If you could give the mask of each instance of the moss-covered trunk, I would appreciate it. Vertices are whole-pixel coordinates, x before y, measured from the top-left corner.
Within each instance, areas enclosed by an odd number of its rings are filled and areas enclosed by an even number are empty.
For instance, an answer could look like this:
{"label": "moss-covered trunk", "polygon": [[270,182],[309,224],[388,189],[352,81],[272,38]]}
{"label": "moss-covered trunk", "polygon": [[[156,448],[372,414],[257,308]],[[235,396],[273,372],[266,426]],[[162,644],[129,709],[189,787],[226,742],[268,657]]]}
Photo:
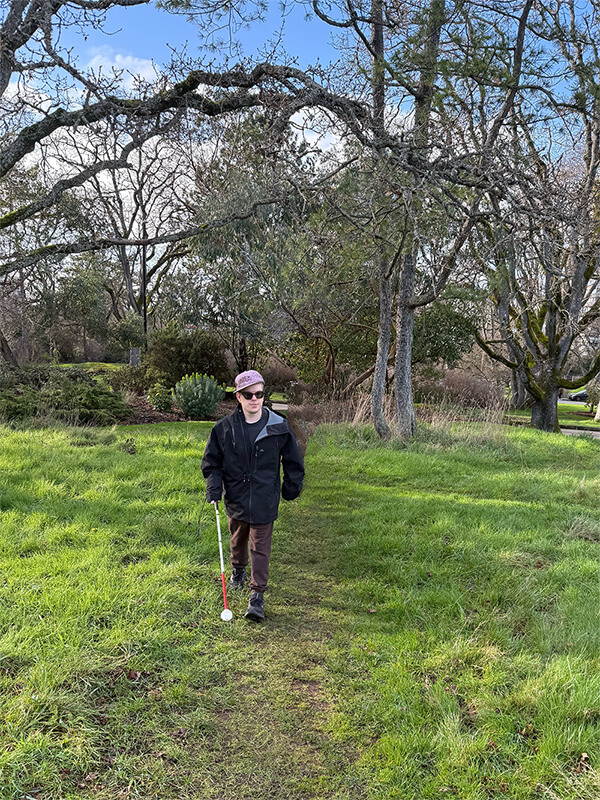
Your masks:
{"label": "moss-covered trunk", "polygon": [[557,406],[560,390],[557,385],[553,385],[542,393],[541,399],[535,399],[532,409],[532,426],[537,429],[548,432],[560,432],[560,428],[558,422],[558,413]]}

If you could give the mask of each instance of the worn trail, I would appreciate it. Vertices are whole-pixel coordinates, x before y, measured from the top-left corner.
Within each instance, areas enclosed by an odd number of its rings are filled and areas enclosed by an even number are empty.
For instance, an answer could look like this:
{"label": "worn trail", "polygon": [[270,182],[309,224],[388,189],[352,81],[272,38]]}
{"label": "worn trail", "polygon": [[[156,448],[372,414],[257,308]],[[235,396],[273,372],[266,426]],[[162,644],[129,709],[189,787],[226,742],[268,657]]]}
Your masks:
{"label": "worn trail", "polygon": [[216,724],[214,734],[197,749],[197,797],[215,800],[263,798],[267,800],[313,800],[342,796],[332,789],[344,767],[356,755],[335,741],[331,730],[335,703],[328,678],[328,660],[332,651],[331,613],[326,618],[320,611],[332,585],[327,554],[329,543],[323,540],[323,532],[309,528],[310,510],[297,506],[284,511],[275,533],[270,590],[265,597],[266,621],[261,624],[250,623],[243,618],[248,592],[230,592],[229,604],[234,613],[233,627],[223,629],[219,648],[230,664],[227,682],[212,711]]}

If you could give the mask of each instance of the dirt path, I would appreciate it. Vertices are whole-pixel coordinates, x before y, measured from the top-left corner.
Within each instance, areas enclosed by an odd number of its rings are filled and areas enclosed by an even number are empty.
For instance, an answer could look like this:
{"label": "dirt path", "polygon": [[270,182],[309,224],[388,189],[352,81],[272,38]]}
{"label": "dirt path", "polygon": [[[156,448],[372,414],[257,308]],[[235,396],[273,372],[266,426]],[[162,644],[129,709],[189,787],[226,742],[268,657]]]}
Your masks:
{"label": "dirt path", "polygon": [[[331,788],[356,754],[334,740],[331,723],[334,705],[328,674],[328,661],[333,649],[331,626],[321,612],[321,603],[329,591],[331,579],[322,560],[323,543],[321,534],[295,536],[292,529],[306,521],[301,511],[297,508],[285,515],[275,539],[270,590],[265,596],[266,621],[262,624],[248,623],[243,616],[247,602],[247,591],[234,594],[229,600],[235,619],[218,644],[221,655],[231,660],[230,680],[216,699],[213,715],[216,724],[214,733],[194,755],[197,761],[196,796],[199,800],[321,800],[346,796]],[[357,789],[351,795],[358,800],[364,795]]]}

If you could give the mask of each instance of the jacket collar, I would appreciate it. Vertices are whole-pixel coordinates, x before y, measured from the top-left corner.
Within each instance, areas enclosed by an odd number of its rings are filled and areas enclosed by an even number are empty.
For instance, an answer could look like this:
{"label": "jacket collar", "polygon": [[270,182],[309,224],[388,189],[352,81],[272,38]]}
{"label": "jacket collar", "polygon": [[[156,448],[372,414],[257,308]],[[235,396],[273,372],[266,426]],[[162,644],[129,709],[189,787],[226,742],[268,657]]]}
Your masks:
{"label": "jacket collar", "polygon": [[[270,435],[278,435],[289,432],[287,420],[274,412],[270,409],[266,409],[268,413],[265,424],[261,429],[256,438],[255,442]],[[241,405],[238,405],[238,408],[233,412],[234,418],[240,425],[245,421]]]}

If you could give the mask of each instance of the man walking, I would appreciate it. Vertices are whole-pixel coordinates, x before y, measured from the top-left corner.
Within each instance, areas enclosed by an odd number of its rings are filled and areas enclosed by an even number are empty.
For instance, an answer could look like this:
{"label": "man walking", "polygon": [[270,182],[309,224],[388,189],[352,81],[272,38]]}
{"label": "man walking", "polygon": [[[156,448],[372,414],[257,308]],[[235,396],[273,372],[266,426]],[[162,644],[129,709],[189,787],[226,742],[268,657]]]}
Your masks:
{"label": "man walking", "polygon": [[[304,475],[302,452],[285,419],[264,407],[264,380],[256,370],[249,370],[238,375],[234,381],[238,406],[234,412],[217,422],[211,432],[200,467],[206,480],[206,499],[217,506],[223,493],[230,534],[230,559],[232,573],[229,585],[231,589],[242,589],[247,579],[248,549],[249,544],[251,572],[249,603],[245,617],[259,622],[264,619],[264,593],[267,588],[273,524],[278,514],[280,495],[286,500],[293,500],[300,494]],[[283,484],[281,484],[280,464],[283,468]]]}

